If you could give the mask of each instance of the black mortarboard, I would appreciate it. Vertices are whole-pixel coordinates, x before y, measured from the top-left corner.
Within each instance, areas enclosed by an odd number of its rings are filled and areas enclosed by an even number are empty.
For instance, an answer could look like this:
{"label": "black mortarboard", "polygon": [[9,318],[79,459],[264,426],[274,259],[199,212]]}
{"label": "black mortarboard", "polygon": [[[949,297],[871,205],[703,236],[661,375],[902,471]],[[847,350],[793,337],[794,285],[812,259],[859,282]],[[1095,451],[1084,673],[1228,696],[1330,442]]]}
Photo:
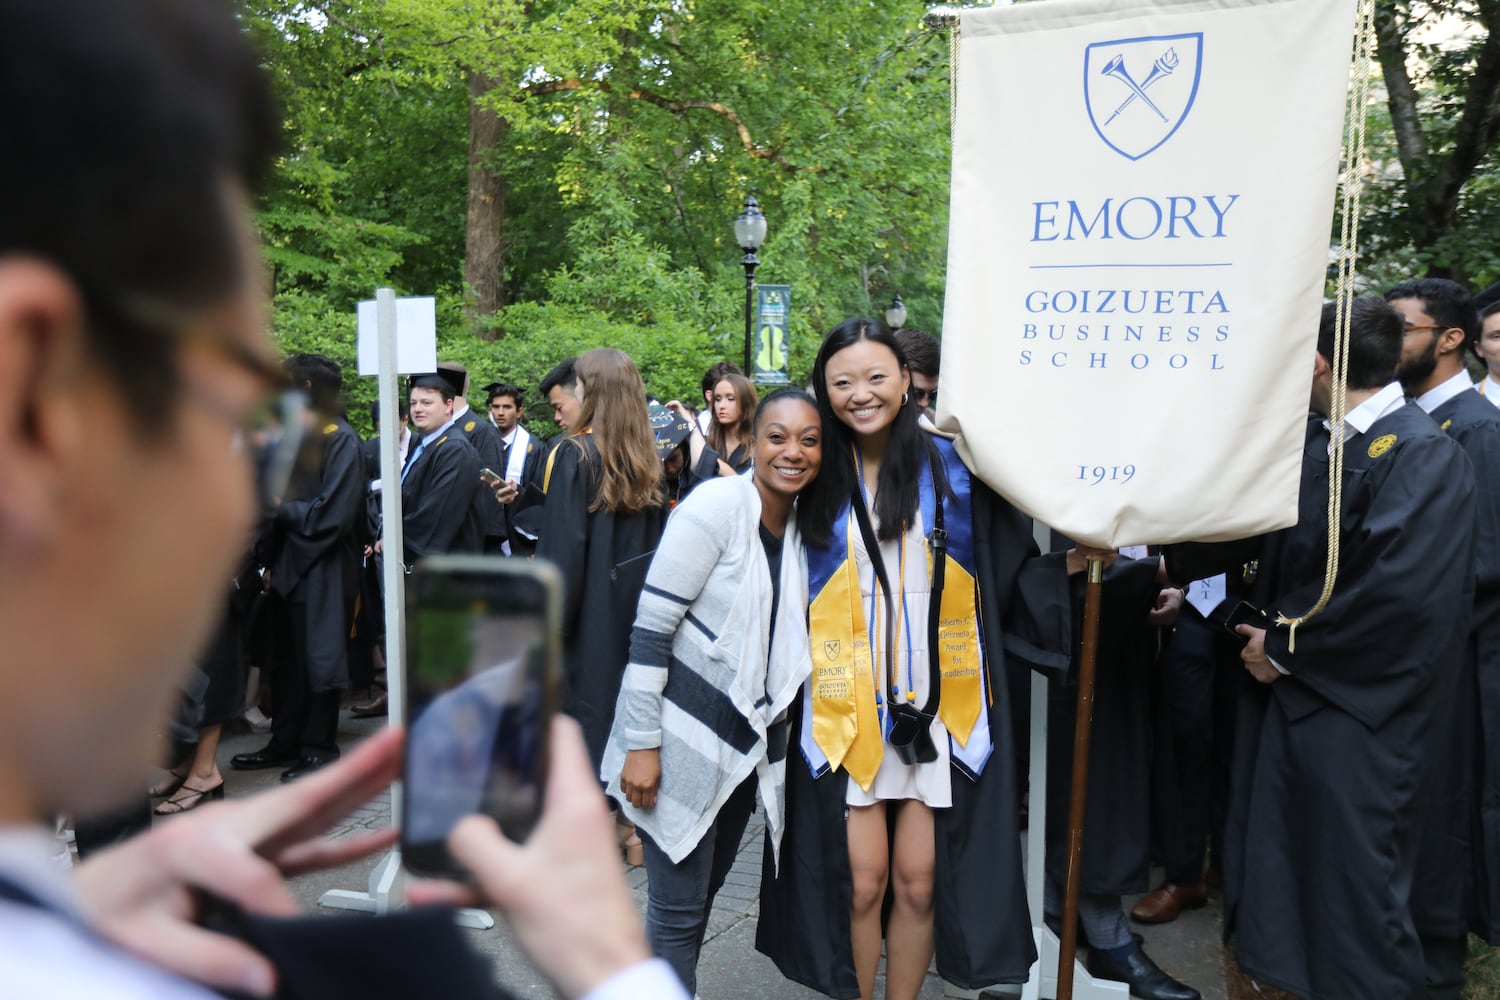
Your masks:
{"label": "black mortarboard", "polygon": [[659,459],[664,460],[691,434],[692,426],[690,422],[659,402],[653,401],[648,404],[648,412],[654,436]]}
{"label": "black mortarboard", "polygon": [[464,372],[460,371],[442,369],[432,373],[413,374],[408,381],[408,390],[415,388],[430,388],[446,390],[458,398],[463,396],[463,386],[466,376]]}

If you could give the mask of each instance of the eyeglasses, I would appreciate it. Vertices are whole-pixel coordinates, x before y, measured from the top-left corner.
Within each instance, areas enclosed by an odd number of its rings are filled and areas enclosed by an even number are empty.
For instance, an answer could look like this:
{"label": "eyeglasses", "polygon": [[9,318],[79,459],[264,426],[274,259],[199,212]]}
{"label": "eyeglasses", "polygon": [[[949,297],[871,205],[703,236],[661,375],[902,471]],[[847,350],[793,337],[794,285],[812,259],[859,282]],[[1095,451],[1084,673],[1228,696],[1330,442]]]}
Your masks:
{"label": "eyeglasses", "polygon": [[936,405],[938,394],[938,389],[929,390],[914,389],[913,395],[917,404],[920,408],[928,408]]}
{"label": "eyeglasses", "polygon": [[197,403],[238,428],[234,443],[254,464],[261,503],[272,504],[284,496],[295,469],[305,435],[306,398],[301,390],[292,385],[287,374],[273,353],[252,348],[239,332],[191,316],[169,304],[138,296],[115,299],[115,307],[123,318],[182,342],[202,344],[222,359],[255,377],[267,387],[264,400],[248,415],[200,385],[189,383],[187,389]]}
{"label": "eyeglasses", "polygon": [[1418,326],[1408,325],[1404,327],[1404,334],[1435,331],[1444,331],[1450,328],[1433,324]]}

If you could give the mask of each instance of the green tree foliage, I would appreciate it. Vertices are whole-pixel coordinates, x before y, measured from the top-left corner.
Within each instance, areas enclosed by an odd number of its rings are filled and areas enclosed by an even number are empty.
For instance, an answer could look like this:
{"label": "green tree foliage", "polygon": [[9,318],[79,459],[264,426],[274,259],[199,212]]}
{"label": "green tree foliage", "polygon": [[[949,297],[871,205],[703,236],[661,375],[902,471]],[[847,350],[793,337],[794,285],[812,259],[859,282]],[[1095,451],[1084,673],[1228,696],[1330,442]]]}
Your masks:
{"label": "green tree foliage", "polygon": [[[716,360],[742,355],[744,284],[730,223],[748,194],[757,196],[770,222],[758,280],[793,285],[791,377],[806,377],[820,334],[848,315],[877,313],[900,291],[914,326],[939,331],[947,231],[949,84],[946,36],[922,27],[923,0],[881,0],[836,4],[815,0],[239,0],[243,21],[262,46],[286,107],[287,146],[260,218],[275,276],[276,328],[287,349],[320,349],[353,364],[353,305],[379,285],[439,297],[441,353],[469,362],[479,384],[500,377],[530,387],[551,362],[598,343],[628,347],[657,394],[694,396],[697,374]],[[1487,240],[1500,209],[1493,156],[1500,89],[1500,0],[1380,0],[1380,56],[1390,100],[1371,110],[1372,156],[1383,172],[1366,190],[1362,237],[1368,274],[1447,273],[1481,282],[1500,278],[1500,256]],[[486,295],[504,305],[481,311],[464,267],[481,224],[504,273]],[[475,167],[494,174],[495,211],[475,214]],[[481,143],[469,141],[477,107],[501,124]],[[1440,13],[1460,30],[1422,33]],[[356,402],[369,394],[350,374]]]}
{"label": "green tree foliage", "polygon": [[[694,397],[700,372],[716,359],[741,355],[743,275],[729,225],[747,194],[756,194],[771,222],[758,279],[793,285],[793,378],[805,376],[820,333],[849,314],[877,312],[899,290],[916,325],[939,328],[946,233],[948,92],[945,39],[921,27],[922,2],[838,5],[805,0],[580,0],[548,3],[513,0],[242,0],[242,18],[263,46],[287,108],[287,150],[261,217],[275,276],[277,330],[287,349],[346,347],[329,353],[352,362],[353,304],[384,283],[404,294],[436,293],[443,305],[442,353],[476,357],[475,376],[502,376],[528,384],[554,360],[596,343],[628,344],[655,392]],[[505,308],[474,320],[462,313],[470,80],[477,72],[493,84],[476,99],[505,121],[502,144],[481,153],[504,180]],[[467,342],[484,331],[505,333],[495,345]]]}
{"label": "green tree foliage", "polygon": [[1500,3],[1495,0],[1377,0],[1378,57],[1386,92],[1385,107],[1371,109],[1372,159],[1384,169],[1368,194],[1365,218],[1371,273],[1379,277],[1444,276],[1481,286],[1500,279],[1500,252],[1493,235],[1500,220],[1500,177],[1494,155],[1500,128]]}

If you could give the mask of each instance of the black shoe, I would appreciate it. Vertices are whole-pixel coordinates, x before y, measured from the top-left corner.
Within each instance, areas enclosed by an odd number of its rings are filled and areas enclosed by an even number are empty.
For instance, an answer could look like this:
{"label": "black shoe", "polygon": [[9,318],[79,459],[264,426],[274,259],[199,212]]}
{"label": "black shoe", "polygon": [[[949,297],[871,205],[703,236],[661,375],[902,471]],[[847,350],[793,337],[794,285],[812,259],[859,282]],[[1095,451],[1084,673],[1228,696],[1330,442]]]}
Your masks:
{"label": "black shoe", "polygon": [[308,755],[297,760],[293,766],[281,774],[280,779],[283,783],[292,781],[318,770],[334,762],[338,758],[316,755]]}
{"label": "black shoe", "polygon": [[239,770],[257,770],[297,763],[299,759],[295,753],[282,752],[273,745],[269,744],[260,750],[248,753],[237,754],[232,757],[230,763],[232,768]]}
{"label": "black shoe", "polygon": [[1202,1000],[1199,991],[1174,979],[1156,965],[1140,946],[1136,946],[1126,963],[1116,963],[1098,951],[1091,951],[1087,966],[1089,973],[1096,978],[1122,982],[1129,984],[1130,995],[1145,1000]]}

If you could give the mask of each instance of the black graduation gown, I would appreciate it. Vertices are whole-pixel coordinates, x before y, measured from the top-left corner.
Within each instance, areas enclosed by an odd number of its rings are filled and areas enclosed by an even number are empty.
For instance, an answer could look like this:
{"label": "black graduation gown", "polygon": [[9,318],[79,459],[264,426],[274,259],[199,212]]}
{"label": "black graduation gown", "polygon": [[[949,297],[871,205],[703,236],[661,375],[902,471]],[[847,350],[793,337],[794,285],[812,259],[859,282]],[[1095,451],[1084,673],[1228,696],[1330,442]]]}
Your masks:
{"label": "black graduation gown", "polygon": [[[540,484],[542,464],[548,452],[547,446],[533,435],[528,435],[518,488],[518,498],[509,504],[501,505],[505,523],[506,537],[511,542],[511,555],[530,555],[533,547],[533,542],[518,535],[514,528],[515,516],[522,510],[539,502],[541,494],[539,485],[534,488],[529,484]],[[502,465],[495,469],[504,476],[509,457],[508,450],[509,446],[505,446],[502,438]]]}
{"label": "black graduation gown", "polygon": [[1432,779],[1424,784],[1423,810],[1426,821],[1412,899],[1413,917],[1420,934],[1461,938],[1469,929],[1493,944],[1500,944],[1500,410],[1476,392],[1464,392],[1435,409],[1430,416],[1462,448],[1471,461],[1476,479],[1475,586],[1474,615],[1450,712],[1434,730]]}
{"label": "black graduation gown", "polygon": [[[461,433],[473,447],[478,457],[480,468],[488,468],[504,477],[503,440],[490,419],[469,409],[456,420],[453,429]],[[494,497],[493,490],[486,488],[475,493],[475,506],[481,523],[485,550],[497,550],[507,536],[505,509]]]}
{"label": "black graduation gown", "polygon": [[[1150,839],[1150,716],[1151,672],[1159,647],[1158,630],[1146,621],[1162,586],[1156,581],[1159,557],[1119,559],[1104,571],[1082,860],[1082,888],[1089,893],[1118,895],[1144,891],[1149,887]],[[1071,775],[1078,692],[1076,662],[1065,681],[1049,687],[1047,814],[1047,868],[1049,878],[1062,885],[1066,874]],[[1072,581],[1077,633],[1081,636],[1084,581],[1081,576]],[[1054,552],[1072,547],[1072,542],[1054,533]]]}
{"label": "black graduation gown", "polygon": [[[1035,959],[1020,851],[1018,803],[1009,693],[1004,682],[1008,657],[1054,673],[1067,670],[1072,614],[1063,555],[1040,556],[1033,541],[1031,521],[975,479],[970,501],[984,646],[988,659],[993,699],[986,708],[994,752],[976,781],[955,768],[952,777],[952,807],[935,810],[935,953],[938,971],[948,981],[969,990],[1006,982],[1024,982]],[[792,705],[791,759],[787,763],[786,826],[779,878],[767,846],[762,872],[761,908],[755,947],[770,957],[786,977],[835,998],[859,996],[850,939],[851,879],[845,820],[848,773],[841,768],[814,779],[801,752],[802,700]]]}
{"label": "black graduation gown", "polygon": [[564,650],[563,710],[582,725],[596,774],[601,764],[629,651],[629,638],[645,576],[663,528],[664,512],[658,505],[636,514],[618,514],[605,509],[589,510],[599,491],[600,455],[591,434],[568,437],[556,448],[535,557],[553,562],[562,574],[565,590],[562,623]]}
{"label": "black graduation gown", "polygon": [[[478,553],[482,548],[483,528],[475,495],[484,488],[479,478],[479,460],[476,452],[463,435],[450,427],[422,451],[409,466],[402,484],[404,558],[408,566],[423,556],[446,553]],[[414,438],[409,447],[414,450],[420,446],[420,439]]]}
{"label": "black graduation gown", "polygon": [[290,603],[306,607],[307,621],[306,663],[311,691],[322,692],[348,687],[348,640],[359,583],[367,483],[359,438],[343,418],[324,418],[310,434],[287,497],[275,513],[272,528],[275,556],[270,563],[272,592]]}
{"label": "black graduation gown", "polygon": [[[1434,717],[1450,695],[1468,626],[1472,597],[1473,474],[1461,450],[1415,404],[1407,404],[1346,444],[1339,578],[1324,612],[1297,630],[1293,652],[1288,628],[1276,626],[1267,632],[1266,653],[1291,672],[1266,686],[1242,672],[1236,724],[1235,760],[1224,859],[1226,936],[1236,936],[1239,963],[1247,974],[1309,1000],[1423,996],[1423,957],[1409,908],[1420,828],[1419,787],[1427,777]],[[1304,455],[1297,525],[1253,543],[1168,548],[1172,580],[1202,579],[1259,555],[1260,567],[1250,600],[1264,610],[1298,615],[1313,606],[1322,588],[1327,547],[1328,433],[1314,420]]]}

